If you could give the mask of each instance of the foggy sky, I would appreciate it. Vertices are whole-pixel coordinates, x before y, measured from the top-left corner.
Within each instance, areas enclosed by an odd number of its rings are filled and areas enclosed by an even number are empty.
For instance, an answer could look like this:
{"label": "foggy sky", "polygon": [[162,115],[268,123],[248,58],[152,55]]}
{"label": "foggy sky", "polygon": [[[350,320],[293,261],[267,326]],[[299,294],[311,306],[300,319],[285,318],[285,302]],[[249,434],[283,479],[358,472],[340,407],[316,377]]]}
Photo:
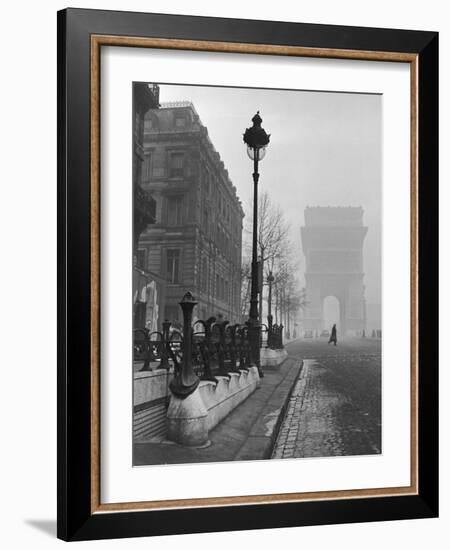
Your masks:
{"label": "foggy sky", "polygon": [[188,100],[192,101],[203,124],[207,127],[211,140],[222,159],[247,213],[251,212],[252,188],[252,163],[248,157],[242,136],[246,128],[252,125],[251,119],[258,109],[263,120],[262,125],[271,136],[265,158],[260,164],[260,191],[267,190],[272,200],[280,205],[291,227],[293,247],[299,252],[301,277],[305,266],[301,251],[300,228],[304,223],[304,210],[306,206],[362,206],[364,210],[364,222],[368,229],[364,247],[364,261],[367,303],[381,303],[381,118],[382,98],[378,95],[192,86],[160,85],[160,102]]}

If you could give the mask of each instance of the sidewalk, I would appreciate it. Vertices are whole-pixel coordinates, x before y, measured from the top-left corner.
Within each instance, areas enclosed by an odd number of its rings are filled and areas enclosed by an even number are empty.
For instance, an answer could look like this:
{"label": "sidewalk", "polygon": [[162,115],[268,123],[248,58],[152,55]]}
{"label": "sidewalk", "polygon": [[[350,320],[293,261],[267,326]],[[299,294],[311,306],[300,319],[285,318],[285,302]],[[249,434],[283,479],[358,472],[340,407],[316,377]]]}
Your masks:
{"label": "sidewalk", "polygon": [[302,363],[298,358],[288,357],[278,370],[266,370],[260,387],[231,413],[215,428],[209,434],[211,445],[204,448],[188,448],[166,441],[161,442],[147,441],[134,443],[134,466],[156,464],[174,464],[208,462],[220,462],[236,460],[253,460],[270,458],[280,422],[283,418],[290,394],[301,370]]}

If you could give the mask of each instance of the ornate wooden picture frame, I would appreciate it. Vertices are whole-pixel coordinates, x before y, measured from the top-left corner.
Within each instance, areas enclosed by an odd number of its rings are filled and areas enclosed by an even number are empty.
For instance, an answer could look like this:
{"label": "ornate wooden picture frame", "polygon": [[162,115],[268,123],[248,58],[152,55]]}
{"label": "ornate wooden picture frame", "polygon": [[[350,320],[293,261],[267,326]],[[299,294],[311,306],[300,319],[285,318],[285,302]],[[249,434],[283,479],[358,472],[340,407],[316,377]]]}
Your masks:
{"label": "ornate wooden picture frame", "polygon": [[[58,12],[58,480],[58,538],[76,540],[280,527],[432,517],[438,515],[438,289],[438,34],[433,32],[364,28],[75,9]],[[410,68],[410,153],[411,193],[410,197],[411,287],[411,425],[410,486],[329,491],[273,493],[253,495],[216,496],[212,498],[152,500],[137,502],[101,503],[100,362],[100,251],[101,179],[100,118],[101,50],[109,46],[118,47],[228,53],[317,58],[360,60],[408,64]]]}

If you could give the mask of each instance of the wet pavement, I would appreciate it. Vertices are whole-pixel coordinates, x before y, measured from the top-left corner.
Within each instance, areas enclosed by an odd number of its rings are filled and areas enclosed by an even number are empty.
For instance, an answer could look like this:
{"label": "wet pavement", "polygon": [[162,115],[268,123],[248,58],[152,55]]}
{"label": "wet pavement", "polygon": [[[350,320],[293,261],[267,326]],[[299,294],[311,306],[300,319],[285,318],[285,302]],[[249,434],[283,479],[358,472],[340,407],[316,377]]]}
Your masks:
{"label": "wet pavement", "polygon": [[381,452],[381,340],[368,339],[351,339],[339,342],[337,346],[328,345],[326,339],[298,340],[287,345],[288,355],[304,358],[303,369],[293,389],[271,458],[320,457],[377,454]]}

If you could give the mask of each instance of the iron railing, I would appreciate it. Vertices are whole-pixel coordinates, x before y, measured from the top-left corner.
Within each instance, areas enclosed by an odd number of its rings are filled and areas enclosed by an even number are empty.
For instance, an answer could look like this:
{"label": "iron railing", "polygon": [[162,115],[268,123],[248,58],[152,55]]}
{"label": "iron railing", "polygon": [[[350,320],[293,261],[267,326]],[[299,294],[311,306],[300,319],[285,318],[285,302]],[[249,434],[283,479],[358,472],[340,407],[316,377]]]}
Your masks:
{"label": "iron railing", "polygon": [[[186,347],[190,348],[190,363],[195,374],[202,380],[208,380],[217,381],[216,376],[223,376],[230,377],[230,373],[248,369],[252,364],[250,329],[249,324],[231,324],[226,320],[210,317],[205,320],[200,319],[193,322],[190,331],[191,345],[185,347],[183,334],[187,334],[184,326],[182,332],[174,328],[171,322],[167,320],[162,324],[162,330],[151,332],[145,329],[134,329],[134,360],[142,363],[141,371],[164,369],[168,371],[173,365],[175,373],[180,372]],[[273,349],[281,349],[283,345],[283,325],[261,325],[260,336],[260,347],[267,347]]]}

